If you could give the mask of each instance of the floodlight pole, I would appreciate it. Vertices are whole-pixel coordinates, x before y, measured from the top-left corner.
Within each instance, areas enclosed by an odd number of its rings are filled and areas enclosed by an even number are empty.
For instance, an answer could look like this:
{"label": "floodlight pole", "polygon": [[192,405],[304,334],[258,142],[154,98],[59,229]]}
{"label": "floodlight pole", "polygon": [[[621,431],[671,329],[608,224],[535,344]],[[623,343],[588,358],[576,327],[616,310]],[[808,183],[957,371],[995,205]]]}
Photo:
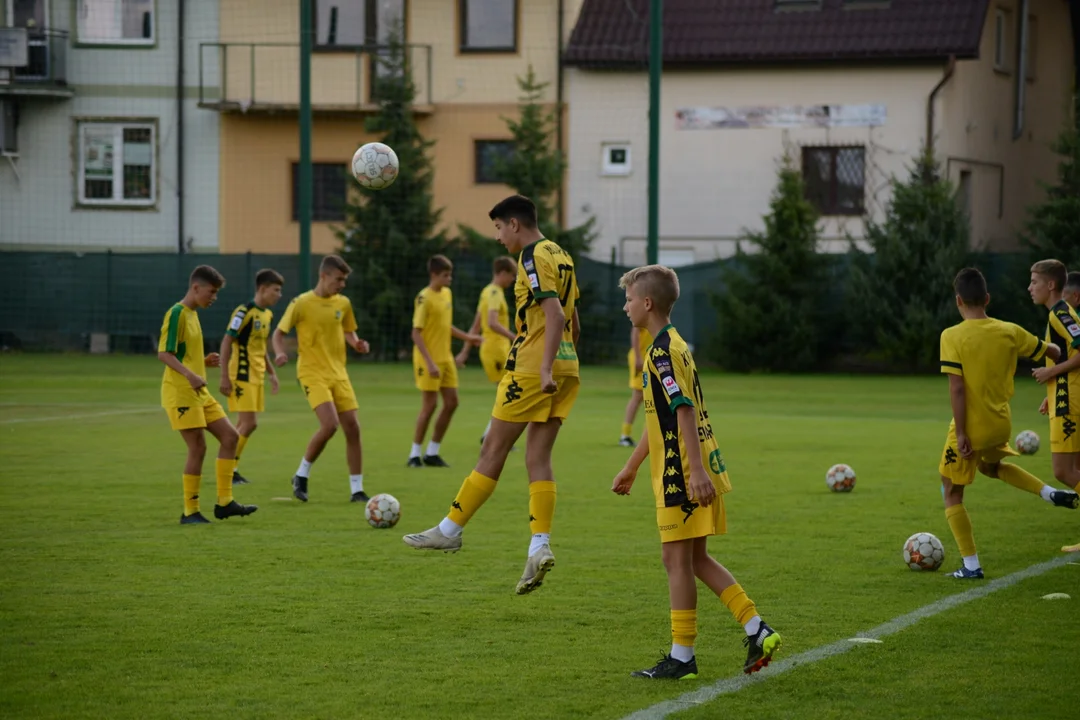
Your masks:
{"label": "floodlight pole", "polygon": [[660,147],[660,95],[662,68],[663,8],[663,0],[650,0],[650,36],[649,77],[649,121],[648,200],[647,262],[652,265],[658,262],[659,187]]}
{"label": "floodlight pole", "polygon": [[300,85],[299,116],[298,216],[299,226],[299,292],[306,291],[311,281],[310,257],[311,253],[312,187],[311,142],[312,128],[311,85],[311,63],[313,27],[313,13],[312,0],[300,0],[300,64],[299,81]]}

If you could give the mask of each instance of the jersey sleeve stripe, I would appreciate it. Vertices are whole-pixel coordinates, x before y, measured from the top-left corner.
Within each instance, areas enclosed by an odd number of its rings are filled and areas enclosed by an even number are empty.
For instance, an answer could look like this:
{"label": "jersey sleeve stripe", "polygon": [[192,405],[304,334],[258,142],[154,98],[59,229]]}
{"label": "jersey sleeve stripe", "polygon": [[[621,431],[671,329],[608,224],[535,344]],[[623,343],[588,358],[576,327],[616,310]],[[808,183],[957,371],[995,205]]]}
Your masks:
{"label": "jersey sleeve stripe", "polygon": [[946,367],[960,369],[962,369],[962,364],[955,362],[942,360],[940,363],[943,368]]}
{"label": "jersey sleeve stripe", "polygon": [[680,395],[682,396],[677,397],[671,401],[670,406],[671,410],[675,411],[674,410],[681,405],[686,405],[690,407],[694,407],[693,401],[685,395]]}
{"label": "jersey sleeve stripe", "polygon": [[177,339],[178,339],[179,324],[183,309],[181,305],[177,304],[171,310],[169,316],[165,351],[176,355],[178,347]]}
{"label": "jersey sleeve stripe", "polygon": [[532,295],[537,300],[549,298],[557,298],[559,294],[555,291],[544,291],[540,292],[536,292]]}
{"label": "jersey sleeve stripe", "polygon": [[1042,340],[1038,338],[1036,347],[1034,351],[1029,355],[1029,359],[1036,361],[1045,353],[1046,347],[1046,343]]}

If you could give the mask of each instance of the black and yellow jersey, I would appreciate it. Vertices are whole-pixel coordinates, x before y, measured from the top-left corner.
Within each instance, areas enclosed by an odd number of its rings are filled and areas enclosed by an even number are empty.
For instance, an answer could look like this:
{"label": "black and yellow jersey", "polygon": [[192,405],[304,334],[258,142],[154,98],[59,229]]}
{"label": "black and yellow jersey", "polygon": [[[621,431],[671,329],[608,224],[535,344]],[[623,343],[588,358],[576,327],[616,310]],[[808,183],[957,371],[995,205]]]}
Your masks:
{"label": "black and yellow jersey", "polygon": [[262,383],[266,368],[267,341],[269,336],[273,314],[271,310],[259,307],[253,300],[238,306],[233,313],[226,333],[234,339],[228,367],[229,376],[233,381]]}
{"label": "black and yellow jersey", "polygon": [[[1058,362],[1064,362],[1073,357],[1080,351],[1080,315],[1063,300],[1059,300],[1050,310],[1045,337],[1045,342],[1057,345],[1061,352],[1061,356]],[[1049,412],[1052,417],[1067,415],[1075,416],[1080,414],[1080,369],[1059,376],[1047,384],[1048,404]],[[1045,364],[1050,367],[1057,363],[1048,357]]]}
{"label": "black and yellow jersey", "polygon": [[552,376],[578,376],[578,358],[572,335],[572,316],[580,295],[573,261],[570,255],[558,245],[550,240],[543,238],[523,248],[518,259],[518,271],[515,287],[515,299],[518,334],[511,347],[506,364],[506,371],[524,375],[539,375],[543,357],[545,326],[545,314],[538,301],[548,298],[558,298],[565,312],[565,321],[560,346],[553,363]]}

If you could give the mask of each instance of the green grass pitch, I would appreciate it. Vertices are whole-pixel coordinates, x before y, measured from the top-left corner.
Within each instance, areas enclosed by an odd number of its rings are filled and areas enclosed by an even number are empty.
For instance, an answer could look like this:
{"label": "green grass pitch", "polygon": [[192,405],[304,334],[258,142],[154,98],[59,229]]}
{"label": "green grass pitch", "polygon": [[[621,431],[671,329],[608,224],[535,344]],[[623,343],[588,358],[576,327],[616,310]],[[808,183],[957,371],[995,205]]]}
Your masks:
{"label": "green grass pitch", "polygon": [[[741,672],[743,633],[717,599],[701,588],[697,653],[702,679],[675,684],[633,680],[630,671],[651,665],[670,645],[667,592],[646,472],[629,499],[611,495],[609,483],[629,452],[615,445],[627,393],[625,369],[584,367],[581,395],[554,453],[559,492],[553,539],[558,564],[542,588],[530,596],[514,596],[529,539],[523,453],[512,454],[499,489],[466,530],[464,550],[456,555],[417,552],[399,538],[437,523],[473,462],[494,395],[475,363],[462,373],[462,403],[442,450],[452,470],[404,468],[419,400],[406,366],[351,365],[363,429],[366,490],[397,495],[404,517],[393,530],[373,530],[350,499],[342,441],[336,437],[313,469],[308,505],[289,500],[290,480],[315,423],[289,368],[245,454],[242,470],[254,483],[237,489],[238,500],[261,506],[251,518],[180,527],[183,444],[157,406],[161,365],[150,357],[15,356],[0,358],[0,716],[7,718],[360,718],[617,718]],[[727,497],[729,534],[710,543],[786,641],[781,658],[845,638],[972,586],[936,573],[911,573],[900,559],[901,544],[913,531],[933,531],[946,545],[946,571],[960,562],[942,510],[936,467],[950,412],[944,378],[756,377],[705,374],[702,383],[735,490]],[[803,666],[679,715],[684,718],[787,717],[810,718],[1075,717],[1075,674],[1080,658],[1080,566],[1065,565],[837,657]],[[998,577],[1057,556],[1061,545],[1080,541],[1080,513],[1059,509],[994,480],[979,478],[967,498],[987,577]],[[1013,430],[1034,429],[1044,439],[1041,453],[1018,463],[1051,481],[1046,420],[1036,413],[1042,388],[1019,377]],[[825,470],[834,462],[850,463],[859,473],[854,493],[834,496],[824,485]],[[212,464],[204,472],[203,510],[212,510]],[[1073,600],[1042,601],[1049,592],[1069,592]]]}

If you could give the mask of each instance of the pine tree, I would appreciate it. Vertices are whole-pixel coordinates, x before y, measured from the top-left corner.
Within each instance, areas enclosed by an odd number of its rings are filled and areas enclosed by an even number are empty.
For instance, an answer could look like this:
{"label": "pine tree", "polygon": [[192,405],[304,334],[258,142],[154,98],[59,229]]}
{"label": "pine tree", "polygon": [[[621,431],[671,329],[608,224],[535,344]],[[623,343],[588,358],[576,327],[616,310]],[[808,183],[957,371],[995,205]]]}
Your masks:
{"label": "pine tree", "polygon": [[[818,367],[826,349],[823,339],[825,294],[829,267],[828,260],[818,253],[817,211],[805,197],[802,176],[786,157],[778,171],[778,182],[770,202],[770,212],[764,218],[764,232],[746,232],[738,244],[735,259],[723,269],[724,291],[712,297],[720,320],[718,358],[724,368],[735,371],[767,370],[791,372],[808,371]],[[757,252],[749,253],[743,250],[744,243],[756,248]]]}
{"label": "pine tree", "polygon": [[381,191],[365,191],[354,181],[346,211],[346,225],[337,233],[342,242],[342,255],[355,272],[346,291],[353,299],[361,334],[372,341],[373,352],[381,359],[399,358],[409,346],[413,300],[417,291],[427,283],[426,261],[433,254],[445,251],[450,243],[444,232],[438,228],[441,210],[434,207],[432,162],[428,154],[434,142],[423,137],[416,124],[413,109],[416,92],[407,58],[407,51],[399,30],[389,38],[387,52],[378,58],[379,66],[375,81],[375,95],[380,101],[379,111],[365,121],[365,131],[381,135],[380,140],[393,148],[399,159],[399,173],[393,185]]}
{"label": "pine tree", "polygon": [[1030,250],[1033,261],[1054,258],[1064,262],[1070,270],[1080,270],[1080,97],[1076,97],[1074,111],[1064,128],[1051,147],[1059,157],[1054,185],[1044,184],[1046,200],[1029,208],[1023,241]]}
{"label": "pine tree", "polygon": [[959,321],[955,305],[952,283],[957,272],[972,261],[967,220],[958,204],[951,184],[941,177],[939,166],[931,153],[926,152],[916,158],[907,181],[892,179],[892,197],[881,223],[867,220],[865,238],[873,253],[862,253],[853,244],[848,303],[854,337],[860,340],[860,350],[905,370],[925,370],[937,367],[939,358],[939,337],[942,330]]}

